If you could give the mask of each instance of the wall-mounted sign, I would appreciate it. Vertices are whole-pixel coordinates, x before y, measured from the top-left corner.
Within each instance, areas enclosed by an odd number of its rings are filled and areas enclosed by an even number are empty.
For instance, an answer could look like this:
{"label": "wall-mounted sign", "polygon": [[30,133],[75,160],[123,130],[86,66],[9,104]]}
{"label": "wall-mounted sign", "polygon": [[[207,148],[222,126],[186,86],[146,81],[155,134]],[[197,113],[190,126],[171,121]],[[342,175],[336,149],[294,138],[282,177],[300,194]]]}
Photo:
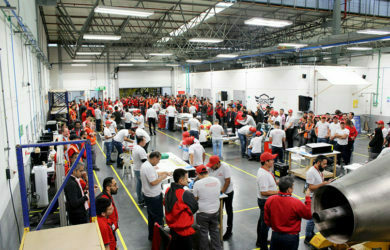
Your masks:
{"label": "wall-mounted sign", "polygon": [[270,96],[266,94],[262,94],[259,96],[255,96],[256,103],[260,105],[263,110],[265,110],[267,106],[272,106],[272,105],[274,101],[275,97],[268,97]]}
{"label": "wall-mounted sign", "polygon": [[358,108],[358,101],[359,100],[355,99],[353,101],[353,108]]}

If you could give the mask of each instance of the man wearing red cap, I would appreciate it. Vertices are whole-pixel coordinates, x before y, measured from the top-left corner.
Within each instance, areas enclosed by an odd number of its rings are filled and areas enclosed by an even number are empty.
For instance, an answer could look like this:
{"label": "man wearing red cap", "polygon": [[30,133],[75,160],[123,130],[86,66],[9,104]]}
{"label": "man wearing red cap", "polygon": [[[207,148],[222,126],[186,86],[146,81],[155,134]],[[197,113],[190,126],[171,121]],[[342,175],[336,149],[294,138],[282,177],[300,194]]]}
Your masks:
{"label": "man wearing red cap", "polygon": [[315,127],[315,131],[317,138],[317,143],[324,142],[324,143],[328,143],[330,134],[329,124],[326,120],[326,116],[324,115],[321,116],[321,121],[317,123]]}
{"label": "man wearing red cap", "polygon": [[231,238],[232,234],[233,220],[233,206],[232,208],[234,192],[233,189],[233,184],[231,180],[231,175],[230,168],[226,163],[221,163],[220,158],[216,155],[214,155],[209,158],[209,163],[205,166],[209,167],[209,175],[216,178],[220,181],[221,185],[221,194],[224,193],[229,197],[223,198],[223,202],[226,208],[226,212],[228,216],[227,221],[227,230],[223,236],[223,240],[225,241]]}
{"label": "man wearing red cap", "polygon": [[112,134],[109,128],[110,128],[111,124],[111,120],[107,120],[105,123],[104,132],[103,130],[104,140],[104,145],[106,157],[106,165],[110,165],[111,163],[112,142],[113,135]]}
{"label": "man wearing red cap", "polygon": [[262,151],[262,143],[263,139],[262,132],[258,131],[256,131],[255,137],[251,139],[250,144],[248,147],[248,151],[249,159],[250,161],[255,160],[259,160],[260,155]]}
{"label": "man wearing red cap", "polygon": [[264,217],[264,207],[266,202],[269,197],[278,193],[277,187],[277,183],[274,176],[271,172],[274,164],[274,160],[277,156],[276,154],[272,154],[268,152],[261,153],[260,159],[262,166],[257,173],[257,181],[256,179],[257,187],[257,197],[258,205],[260,209],[260,215],[257,226],[257,238],[256,245],[262,250],[268,249],[268,245],[267,243],[269,227],[265,224]]}
{"label": "man wearing red cap", "polygon": [[203,147],[200,143],[194,143],[194,137],[190,137],[186,139],[185,144],[189,146],[189,157],[190,165],[195,167],[203,164],[205,160],[206,155],[205,151]]}
{"label": "man wearing red cap", "polygon": [[246,151],[247,147],[247,137],[254,135],[252,134],[256,132],[256,128],[248,125],[246,125],[238,129],[238,136],[240,140],[241,150],[241,154],[242,158],[246,157],[247,155]]}
{"label": "man wearing red cap", "polygon": [[376,122],[377,126],[377,127],[382,129],[382,133],[384,138],[385,139],[388,134],[388,130],[386,129],[384,125],[384,121],[382,120],[380,120]]}
{"label": "man wearing red cap", "polygon": [[193,190],[193,194],[198,201],[199,206],[199,210],[196,217],[196,222],[200,227],[199,231],[200,237],[200,249],[205,250],[209,250],[209,233],[211,240],[211,248],[215,250],[223,250],[219,235],[219,224],[218,220],[219,216],[219,206],[220,202],[219,199],[221,187],[221,183],[217,178],[209,176],[207,169],[204,165],[201,165],[196,168],[196,172],[198,173],[198,178],[199,180],[195,182]]}
{"label": "man wearing red cap", "polygon": [[271,131],[269,135],[269,140],[271,144],[272,149],[272,153],[278,155],[277,160],[280,162],[284,162],[284,145],[286,138],[286,136],[285,131],[280,129],[280,125],[279,121],[275,121],[274,125],[274,129],[272,130]]}
{"label": "man wearing red cap", "polygon": [[341,156],[343,159],[344,163],[348,162],[348,151],[347,153],[348,147],[348,141],[349,131],[345,126],[345,122],[346,121],[342,120],[340,122],[340,129],[336,131],[336,133],[334,136],[337,144],[336,145],[336,150],[340,152],[342,154],[338,154],[337,159],[338,157],[338,164],[341,165]]}
{"label": "man wearing red cap", "polygon": [[288,111],[288,115],[285,122],[284,128],[286,135],[287,144],[287,148],[291,148],[295,145],[293,145],[294,140],[293,137],[295,126],[295,119],[293,116],[293,110],[291,109],[289,110]]}
{"label": "man wearing red cap", "polygon": [[182,151],[182,158],[185,162],[189,163],[189,147],[185,142],[186,139],[190,137],[190,135],[188,131],[184,131],[182,135],[182,141],[180,143],[179,147]]}

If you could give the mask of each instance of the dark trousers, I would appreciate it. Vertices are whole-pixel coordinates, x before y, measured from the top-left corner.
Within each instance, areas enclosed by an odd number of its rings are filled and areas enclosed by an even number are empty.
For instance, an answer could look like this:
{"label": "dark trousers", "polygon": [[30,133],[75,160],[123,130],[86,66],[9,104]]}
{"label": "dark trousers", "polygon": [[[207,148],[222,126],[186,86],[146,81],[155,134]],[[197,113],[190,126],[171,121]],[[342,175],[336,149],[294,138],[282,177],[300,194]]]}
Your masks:
{"label": "dark trousers", "polygon": [[171,229],[170,231],[172,239],[170,245],[169,250],[192,250],[192,235],[186,236],[182,236],[178,234],[173,230]]}
{"label": "dark trousers", "polygon": [[286,136],[287,144],[287,148],[291,148],[294,147],[293,143],[294,141],[293,136],[294,132],[294,128],[290,128],[286,130]]}
{"label": "dark trousers", "polygon": [[223,203],[226,209],[227,217],[227,232],[232,232],[233,222],[233,208],[232,204],[233,204],[234,191],[233,191],[225,195],[229,196],[223,199]]}
{"label": "dark trousers", "polygon": [[318,138],[317,136],[317,143],[329,143],[329,139],[327,138]]}
{"label": "dark trousers", "polygon": [[260,246],[260,250],[268,250],[268,246],[267,242],[268,236],[269,227],[265,224],[264,219],[264,207],[266,200],[267,199],[260,199],[258,198],[257,200],[260,211],[260,215],[257,226],[257,242]]}
{"label": "dark trousers", "polygon": [[153,232],[154,224],[157,222],[160,226],[164,226],[163,220],[164,216],[163,211],[163,203],[162,196],[161,194],[155,197],[150,197],[144,196],[145,204],[147,206],[148,222],[148,229],[149,233],[148,235],[148,239],[151,240],[153,239]]}
{"label": "dark trousers", "polygon": [[[152,136],[152,132],[153,130],[153,134],[156,135],[156,119],[154,118],[148,118],[149,130],[149,131]],[[153,129],[152,131],[152,127],[153,125]]]}
{"label": "dark trousers", "polygon": [[68,213],[68,218],[71,225],[77,225],[87,223],[89,222],[89,218],[88,211],[85,211],[85,213],[78,213],[76,214]]}
{"label": "dark trousers", "polygon": [[294,235],[276,232],[273,232],[272,235],[270,247],[270,250],[282,250],[280,249],[287,250],[297,250],[299,245],[299,235]]}
{"label": "dark trousers", "polygon": [[337,155],[337,160],[339,165],[341,165],[341,158],[343,159],[344,165],[347,165],[348,163],[348,151],[347,153],[348,149],[348,145],[341,145],[337,143],[336,146],[336,151],[338,151],[341,153]]}
{"label": "dark trousers", "polygon": [[232,122],[228,122],[227,125],[228,128],[232,128],[232,132],[234,135],[235,131],[235,126],[234,121]]}
{"label": "dark trousers", "polygon": [[125,123],[125,129],[130,129],[131,127],[131,123]]}
{"label": "dark trousers", "polygon": [[197,139],[199,140],[199,132],[194,130],[190,130],[189,132],[191,137],[192,136]]}
{"label": "dark trousers", "polygon": [[115,147],[116,148],[118,153],[117,158],[117,168],[120,168],[121,166],[121,160],[120,156],[123,152],[122,145],[123,144],[117,141],[113,140],[112,143],[113,147]]}
{"label": "dark trousers", "polygon": [[172,117],[168,117],[168,130],[173,131],[174,129],[174,119],[176,118]]}
{"label": "dark trousers", "polygon": [[96,129],[99,133],[101,130],[101,119],[96,119]]}
{"label": "dark trousers", "polygon": [[282,147],[278,147],[272,146],[272,154],[278,154],[277,158],[275,158],[275,162],[280,162],[284,163],[284,151]]}
{"label": "dark trousers", "polygon": [[106,157],[106,163],[109,164],[110,164],[111,160],[112,146],[112,141],[110,142],[104,142],[105,151]]}
{"label": "dark trousers", "polygon": [[346,156],[347,162],[344,164],[349,165],[350,163],[354,147],[354,141],[348,141],[347,150],[347,154]]}

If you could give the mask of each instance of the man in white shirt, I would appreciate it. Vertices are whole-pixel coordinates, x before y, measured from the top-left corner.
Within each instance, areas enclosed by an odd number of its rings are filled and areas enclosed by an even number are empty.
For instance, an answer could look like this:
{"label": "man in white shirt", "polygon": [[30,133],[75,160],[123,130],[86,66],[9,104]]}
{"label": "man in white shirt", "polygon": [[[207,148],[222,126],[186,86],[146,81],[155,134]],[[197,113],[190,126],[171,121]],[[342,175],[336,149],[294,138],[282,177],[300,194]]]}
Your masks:
{"label": "man in white shirt", "polygon": [[241,154],[242,158],[245,158],[247,155],[246,151],[247,149],[247,141],[248,141],[247,137],[254,135],[252,134],[256,132],[256,128],[248,125],[246,125],[238,129],[237,133],[240,140],[241,150]]}
{"label": "man in white shirt", "polygon": [[144,129],[145,127],[144,123],[145,121],[144,117],[141,112],[137,112],[137,122],[138,126],[136,127]]}
{"label": "man in white shirt", "polygon": [[315,131],[317,138],[317,143],[323,142],[324,143],[328,143],[328,141],[330,134],[329,124],[326,120],[326,116],[324,115],[321,116],[321,121],[316,124],[315,129],[316,127]]}
{"label": "man in white shirt", "polygon": [[[331,182],[331,180],[329,181],[324,181],[324,177],[322,172],[324,171],[327,165],[327,159],[324,155],[320,155],[315,159],[314,163],[314,167],[313,165],[306,173],[306,188],[309,188],[312,193],[319,188]],[[313,220],[308,220],[306,226],[305,243],[308,244],[314,235],[314,224]]]}
{"label": "man in white shirt", "polygon": [[216,155],[214,155],[209,158],[209,161],[207,165],[209,173],[209,176],[217,178],[221,184],[221,193],[228,196],[222,200],[226,209],[227,217],[228,215],[227,222],[227,230],[223,236],[223,240],[225,241],[231,238],[232,234],[233,222],[233,198],[234,194],[233,185],[231,178],[230,166],[224,163],[221,163],[220,158]]}
{"label": "man in white shirt", "polygon": [[333,136],[337,133],[335,132],[340,129],[340,123],[338,121],[338,116],[335,115],[333,118],[333,121],[330,125],[329,123],[330,137],[330,142],[335,148],[336,144],[335,137]]}
{"label": "man in white shirt", "polygon": [[168,119],[168,128],[170,131],[174,131],[174,126],[175,114],[177,114],[176,108],[175,108],[173,104],[171,104],[171,105],[167,107],[166,112]]}
{"label": "man in white shirt", "polygon": [[129,110],[130,109],[126,108],[124,116],[125,120],[124,118],[125,125],[125,129],[130,129],[131,127],[133,116]]}
{"label": "man in white shirt", "polygon": [[111,124],[111,122],[112,121],[108,120],[105,123],[104,132],[103,130],[104,140],[104,145],[106,157],[106,165],[111,165],[112,161],[111,163],[112,144],[112,140],[113,136],[109,128]]}
{"label": "man in white shirt", "polygon": [[193,191],[195,198],[198,202],[199,209],[196,218],[196,222],[200,227],[199,231],[200,237],[200,244],[199,249],[209,249],[209,235],[210,233],[211,244],[211,248],[215,250],[222,250],[223,248],[220,240],[219,227],[219,208],[220,204],[219,195],[220,197],[221,183],[217,178],[208,176],[207,168],[203,165],[201,165],[196,168],[196,172],[198,173],[198,178],[199,180],[195,182],[194,186]]}
{"label": "man in white shirt", "polygon": [[[148,122],[150,135],[152,136],[153,134],[156,135],[156,123],[158,116],[157,118],[157,113],[153,107],[152,107],[148,109],[146,113],[146,119]],[[152,127],[153,125],[153,129],[152,131]]]}
{"label": "man in white shirt", "polygon": [[215,120],[213,125],[210,128],[210,132],[212,139],[213,153],[214,155],[218,155],[220,159],[222,159],[222,155],[223,143],[222,136],[224,133],[223,127],[220,125],[219,124],[219,120]]}
{"label": "man in white shirt", "polygon": [[161,111],[161,106],[159,102],[157,102],[153,104],[152,107],[156,112],[158,115],[159,111]]}
{"label": "man in white shirt", "polygon": [[334,136],[336,139],[336,147],[335,149],[341,153],[337,155],[338,160],[338,164],[341,165],[341,158],[343,158],[344,163],[347,162],[348,162],[348,142],[349,130],[345,128],[345,122],[346,121],[342,120],[340,122],[340,129],[336,131],[335,135]]}
{"label": "man in white shirt", "polygon": [[114,135],[118,132],[116,120],[115,122],[115,115],[111,115],[110,117],[111,123],[110,128],[109,128],[112,134]]}
{"label": "man in white shirt", "polygon": [[199,140],[199,136],[200,128],[201,125],[199,121],[196,117],[196,114],[193,114],[193,117],[190,119],[189,119],[188,123],[190,135],[194,137]]}
{"label": "man in white shirt", "polygon": [[161,182],[170,174],[166,172],[157,172],[156,167],[159,162],[161,158],[161,153],[155,151],[150,153],[148,161],[146,161],[142,164],[140,172],[142,184],[142,192],[144,196],[145,204],[147,206],[148,222],[148,232],[149,230],[148,239],[151,242],[153,238],[153,232],[154,224],[157,222],[160,226],[164,226],[163,220],[164,216],[163,209],[163,200],[162,195]]}
{"label": "man in white shirt", "polygon": [[259,161],[260,156],[262,152],[262,143],[263,139],[262,132],[258,131],[256,131],[255,137],[251,139],[250,144],[248,147],[248,151],[249,159],[247,159],[251,161],[255,160]]}
{"label": "man in white shirt", "polygon": [[99,110],[99,106],[96,106],[95,110],[93,111],[95,111],[96,127],[96,131],[101,132],[102,130],[101,124],[102,120],[102,113],[100,109]]}
{"label": "man in white shirt", "polygon": [[151,139],[150,137],[145,130],[141,128],[137,128],[135,131],[135,134],[137,138],[140,137],[145,137],[146,145],[144,147],[145,151],[148,152],[148,146]]}
{"label": "man in white shirt", "polygon": [[203,164],[205,160],[206,155],[205,151],[203,147],[200,143],[194,143],[194,137],[190,137],[185,140],[185,144],[188,145],[189,145],[189,157],[190,165],[195,167]]}
{"label": "man in white shirt", "polygon": [[146,138],[142,136],[137,138],[137,145],[134,146],[132,150],[132,155],[134,170],[133,168],[134,172],[137,182],[136,180],[136,189],[139,207],[144,205],[144,198],[142,192],[142,185],[140,173],[141,167],[143,163],[147,161],[147,154],[144,148],[146,144]]}
{"label": "man in white shirt", "polygon": [[284,148],[283,144],[285,143],[286,137],[285,131],[280,129],[280,125],[279,121],[275,121],[274,125],[274,129],[272,130],[271,131],[269,135],[269,141],[271,142],[272,150],[272,154],[277,154],[278,156],[275,160],[283,163],[284,161]]}
{"label": "man in white shirt", "polygon": [[269,227],[266,224],[264,220],[264,206],[267,200],[267,198],[278,193],[277,183],[274,176],[271,172],[273,168],[274,164],[274,160],[277,156],[276,154],[272,154],[268,152],[261,153],[260,159],[262,166],[258,171],[256,179],[257,189],[257,197],[258,205],[260,209],[260,215],[257,226],[257,237],[256,246],[263,250],[264,249],[268,249],[268,243],[267,243]]}
{"label": "man in white shirt", "polygon": [[193,105],[192,104],[189,108],[189,113],[192,114],[196,114],[197,112],[196,107]]}
{"label": "man in white shirt", "polygon": [[134,141],[128,138],[129,134],[132,135],[136,134],[135,133],[133,129],[121,129],[114,137],[112,142],[114,147],[116,148],[118,152],[117,161],[117,168],[122,168],[120,155],[123,153],[123,147],[122,149],[123,143],[125,141],[132,143]]}
{"label": "man in white shirt", "polygon": [[245,119],[241,120],[237,120],[237,122],[244,126],[247,125],[254,127],[256,127],[256,123],[254,119],[250,114],[249,116],[245,110],[242,116]]}
{"label": "man in white shirt", "polygon": [[286,118],[285,124],[284,125],[284,129],[286,133],[287,147],[287,148],[291,148],[294,147],[294,141],[293,136],[295,128],[295,119],[293,116],[293,110],[291,109],[289,110],[288,111],[288,115]]}

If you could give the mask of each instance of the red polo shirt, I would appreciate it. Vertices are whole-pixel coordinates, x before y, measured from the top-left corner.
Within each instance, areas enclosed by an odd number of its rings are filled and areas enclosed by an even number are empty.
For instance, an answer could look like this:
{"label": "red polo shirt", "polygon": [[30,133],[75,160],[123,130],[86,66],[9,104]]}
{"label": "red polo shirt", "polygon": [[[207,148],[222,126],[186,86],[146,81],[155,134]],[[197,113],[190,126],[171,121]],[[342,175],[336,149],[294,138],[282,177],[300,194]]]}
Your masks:
{"label": "red polo shirt", "polygon": [[104,245],[109,245],[110,249],[111,250],[115,250],[116,248],[116,243],[114,235],[109,223],[108,219],[98,214],[97,219],[100,231],[103,241]]}
{"label": "red polo shirt", "polygon": [[290,194],[279,192],[279,195],[274,195],[268,198],[265,204],[264,211],[264,220],[267,226],[271,227],[273,231],[282,233],[293,234],[299,234],[301,227],[301,219],[303,218],[308,220],[312,218],[311,209],[311,198],[306,196],[305,200],[305,204],[299,200],[290,196],[292,195]]}

